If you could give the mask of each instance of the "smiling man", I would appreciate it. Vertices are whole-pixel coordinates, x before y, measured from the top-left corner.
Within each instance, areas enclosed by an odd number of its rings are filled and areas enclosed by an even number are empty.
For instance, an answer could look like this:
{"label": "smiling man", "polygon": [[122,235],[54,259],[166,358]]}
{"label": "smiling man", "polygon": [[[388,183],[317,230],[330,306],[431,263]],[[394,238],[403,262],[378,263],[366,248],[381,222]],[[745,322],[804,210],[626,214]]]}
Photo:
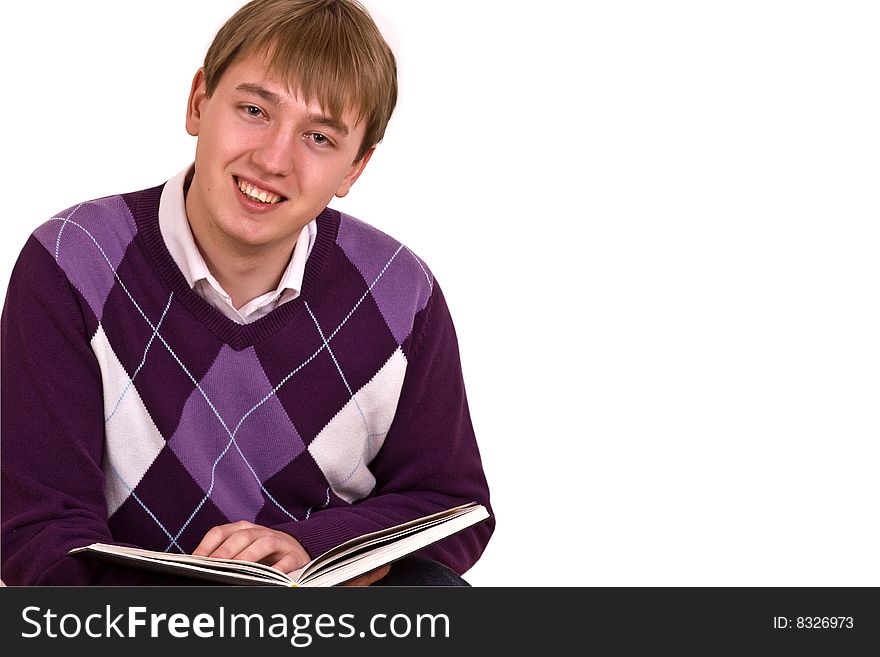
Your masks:
{"label": "smiling man", "polygon": [[350,107],[339,119],[327,114],[317,99],[303,100],[304,93],[273,71],[283,68],[279,62],[270,68],[267,56],[258,52],[227,67],[209,95],[205,69],[196,74],[188,108],[187,131],[198,138],[195,173],[186,198],[186,211],[192,233],[214,277],[228,292],[236,309],[277,285],[302,230],[322,211],[331,197],[346,195],[372,156],[374,145],[362,153],[366,128]]}
{"label": "smiling man", "polygon": [[[36,229],[15,266],[2,318],[2,579],[9,584],[126,584],[193,583],[65,556],[70,548],[100,542],[265,562],[288,572],[346,539],[470,501],[489,505],[489,493],[469,415],[454,327],[441,290],[428,266],[407,247],[367,224],[327,207],[333,197],[346,196],[375,152],[397,101],[396,59],[366,11],[352,0],[256,0],[246,5],[220,29],[192,83],[185,128],[197,139],[195,163],[161,186],[74,205]],[[467,585],[461,577],[480,557],[495,526],[492,518],[351,584]]]}

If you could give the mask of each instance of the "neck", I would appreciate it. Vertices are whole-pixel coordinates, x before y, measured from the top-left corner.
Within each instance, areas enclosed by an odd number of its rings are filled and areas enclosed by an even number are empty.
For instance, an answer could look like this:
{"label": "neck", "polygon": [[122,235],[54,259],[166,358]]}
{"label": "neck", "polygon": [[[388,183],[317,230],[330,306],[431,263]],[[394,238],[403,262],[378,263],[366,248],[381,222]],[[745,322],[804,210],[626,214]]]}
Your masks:
{"label": "neck", "polygon": [[274,249],[271,253],[263,249],[257,254],[240,252],[240,250],[212,248],[210,241],[202,242],[193,230],[196,244],[210,272],[226,292],[231,296],[234,307],[239,309],[252,300],[277,288],[291,258],[295,241],[287,248]]}
{"label": "neck", "polygon": [[[234,308],[239,309],[252,300],[277,288],[293,254],[299,233],[280,243],[249,245],[234,241],[211,225],[211,221],[200,215],[198,205],[193,197],[194,192],[187,183],[184,188],[186,210],[190,227],[195,243],[211,274],[231,297]],[[186,182],[191,183],[191,176]]]}

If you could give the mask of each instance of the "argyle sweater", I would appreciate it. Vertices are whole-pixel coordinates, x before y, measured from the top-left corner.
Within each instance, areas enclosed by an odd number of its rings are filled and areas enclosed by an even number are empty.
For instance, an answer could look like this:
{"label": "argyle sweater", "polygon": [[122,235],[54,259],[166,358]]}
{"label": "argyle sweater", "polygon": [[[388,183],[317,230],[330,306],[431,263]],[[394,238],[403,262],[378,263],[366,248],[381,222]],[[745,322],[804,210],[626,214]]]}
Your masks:
{"label": "argyle sweater", "polygon": [[[488,490],[469,414],[454,328],[443,296],[428,267],[409,249],[366,223],[328,208],[317,219],[317,238],[306,266],[301,295],[252,324],[236,325],[191,290],[164,244],[157,219],[161,187],[80,204],[47,221],[28,239],[13,271],[2,316],[2,576],[7,584],[95,585],[181,583],[171,578],[66,556],[69,549],[99,541],[177,552],[191,552],[211,527],[243,519],[286,532],[298,539],[312,557],[349,538],[472,500],[489,506]],[[479,558],[495,526],[493,517],[422,551],[462,574]]]}

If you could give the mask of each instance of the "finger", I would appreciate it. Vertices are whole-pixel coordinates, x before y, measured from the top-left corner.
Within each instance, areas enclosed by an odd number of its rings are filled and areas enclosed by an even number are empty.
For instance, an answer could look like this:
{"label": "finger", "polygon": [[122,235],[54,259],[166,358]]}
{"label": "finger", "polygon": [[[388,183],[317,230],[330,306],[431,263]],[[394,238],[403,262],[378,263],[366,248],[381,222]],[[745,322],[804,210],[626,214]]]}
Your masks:
{"label": "finger", "polygon": [[228,534],[222,542],[213,549],[209,556],[219,558],[231,559],[234,558],[258,538],[261,534],[259,528],[252,526],[241,526]]}
{"label": "finger", "polygon": [[283,533],[267,530],[270,533],[264,533],[233,558],[259,562],[270,565],[283,572],[288,573],[301,567],[308,562],[310,557],[298,541]]}
{"label": "finger", "polygon": [[296,539],[285,533],[277,532],[273,534],[278,538],[281,547],[274,557],[274,561],[269,559],[265,562],[282,571],[288,573],[298,569],[308,563],[311,557],[302,544]]}
{"label": "finger", "polygon": [[194,551],[192,555],[201,556],[212,556],[215,550],[234,532],[242,528],[242,522],[238,522],[215,526],[208,531]]}
{"label": "finger", "polygon": [[248,530],[241,530],[235,532],[227,537],[224,541],[213,550],[209,556],[217,558],[230,559],[242,558],[237,556],[254,540]]}
{"label": "finger", "polygon": [[285,573],[290,573],[300,568],[308,562],[308,559],[300,555],[291,553],[287,553],[278,561],[270,565]]}
{"label": "finger", "polygon": [[272,535],[264,532],[246,530],[237,533],[229,538],[224,545],[232,549],[239,545],[239,550],[234,552],[232,558],[255,562],[267,562],[276,561],[282,557],[280,541]]}

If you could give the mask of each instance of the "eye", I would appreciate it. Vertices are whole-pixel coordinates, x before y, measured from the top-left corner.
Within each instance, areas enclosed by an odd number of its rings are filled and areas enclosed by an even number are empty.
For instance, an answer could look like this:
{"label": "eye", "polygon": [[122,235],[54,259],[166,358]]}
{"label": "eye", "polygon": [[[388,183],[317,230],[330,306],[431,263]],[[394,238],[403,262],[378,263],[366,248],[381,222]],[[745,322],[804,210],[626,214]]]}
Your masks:
{"label": "eye", "polygon": [[329,145],[333,145],[329,138],[325,135],[320,133],[309,133],[309,138],[317,145],[322,146]]}
{"label": "eye", "polygon": [[264,116],[264,112],[258,106],[250,105],[244,105],[243,110],[247,115],[251,117],[258,118]]}

